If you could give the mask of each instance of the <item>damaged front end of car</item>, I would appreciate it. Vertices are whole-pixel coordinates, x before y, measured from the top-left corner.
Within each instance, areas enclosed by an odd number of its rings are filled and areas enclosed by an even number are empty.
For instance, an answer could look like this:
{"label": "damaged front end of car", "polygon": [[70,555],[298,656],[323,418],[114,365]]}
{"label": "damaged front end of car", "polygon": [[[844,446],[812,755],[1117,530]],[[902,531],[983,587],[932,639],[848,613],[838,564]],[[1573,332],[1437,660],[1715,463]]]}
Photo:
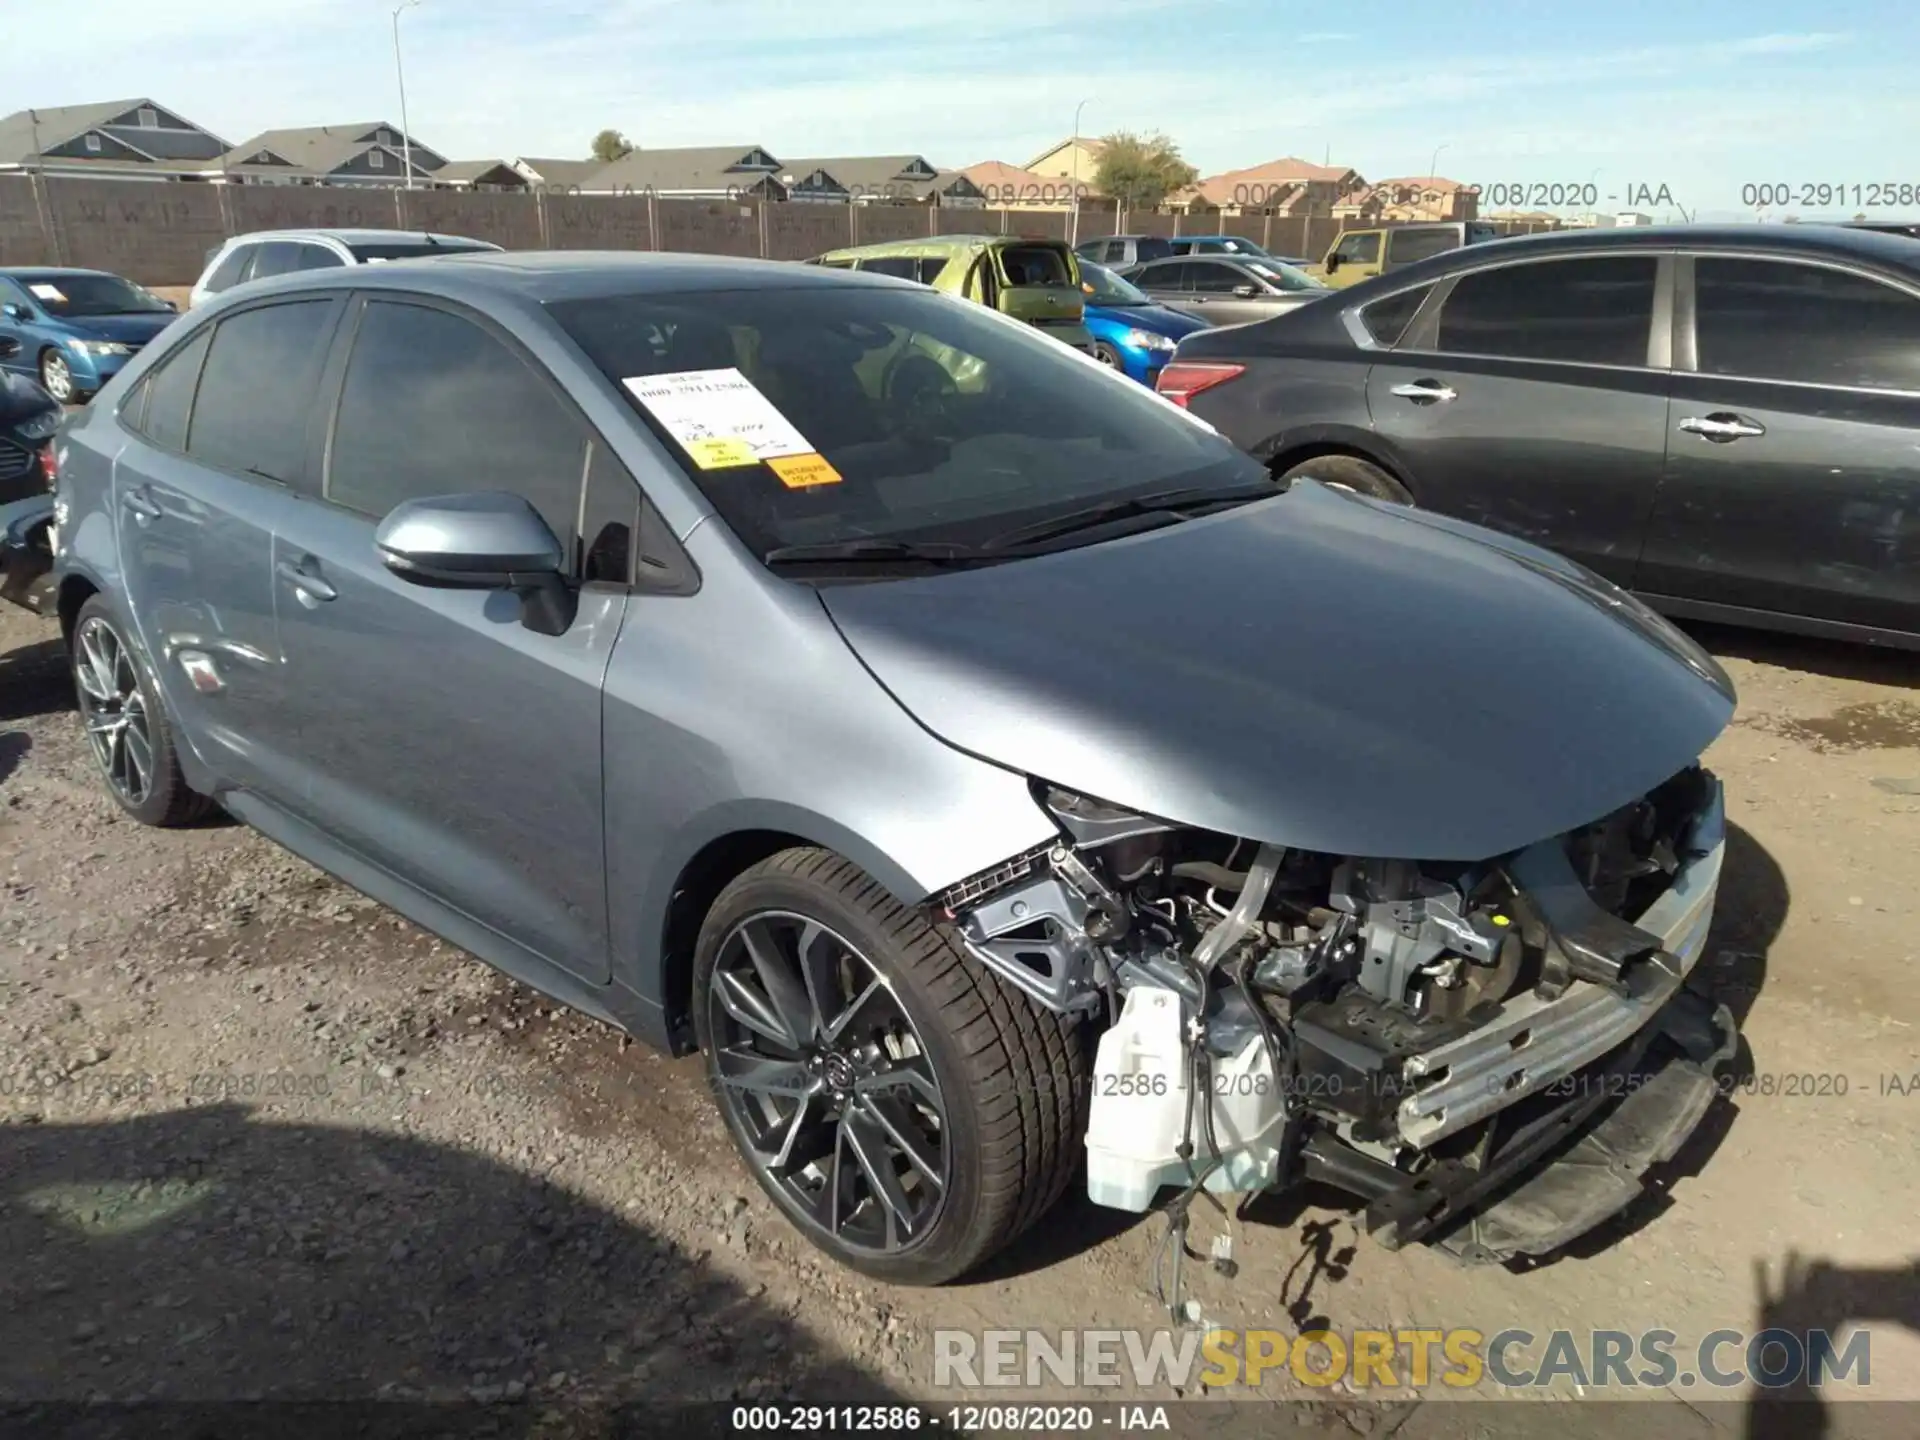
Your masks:
{"label": "damaged front end of car", "polygon": [[1550,1252],[1620,1209],[1696,1126],[1716,1091],[1713,1068],[1734,1053],[1733,1018],[1687,985],[1705,944],[1725,848],[1720,783],[1696,764],[1595,822],[1474,864],[1321,854],[1184,827],[1041,783],[1035,796],[1059,827],[1059,839],[945,891],[932,904],[978,960],[1043,1005],[1101,1027],[1087,1135],[1089,1194],[1097,1203],[1144,1212],[1164,1189],[1250,1193],[1320,1179],[1365,1198],[1367,1229],[1389,1249],[1427,1240],[1468,1261],[1503,1261]]}

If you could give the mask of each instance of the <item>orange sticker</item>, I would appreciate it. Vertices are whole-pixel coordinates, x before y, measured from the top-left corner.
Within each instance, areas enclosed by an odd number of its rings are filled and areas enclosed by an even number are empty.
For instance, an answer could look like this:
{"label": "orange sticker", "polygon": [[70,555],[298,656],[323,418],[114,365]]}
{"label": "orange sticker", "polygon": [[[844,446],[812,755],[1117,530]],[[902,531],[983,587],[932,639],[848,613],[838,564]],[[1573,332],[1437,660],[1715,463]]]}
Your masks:
{"label": "orange sticker", "polygon": [[798,489],[816,486],[841,483],[843,477],[818,453],[769,457],[765,463],[770,467],[787,488]]}

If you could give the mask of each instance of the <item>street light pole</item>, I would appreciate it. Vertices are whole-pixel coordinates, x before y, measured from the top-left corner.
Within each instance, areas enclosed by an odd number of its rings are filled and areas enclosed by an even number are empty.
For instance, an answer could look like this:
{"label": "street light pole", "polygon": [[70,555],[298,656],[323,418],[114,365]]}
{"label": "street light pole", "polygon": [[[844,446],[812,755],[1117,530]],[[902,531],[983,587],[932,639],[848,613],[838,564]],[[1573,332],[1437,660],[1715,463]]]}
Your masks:
{"label": "street light pole", "polygon": [[1082,99],[1076,107],[1073,128],[1072,146],[1073,150],[1072,178],[1073,202],[1071,212],[1069,246],[1077,244],[1078,217],[1080,208],[1079,160],[1080,154],[1080,126],[1083,109],[1089,101]]}
{"label": "street light pole", "polygon": [[411,157],[410,122],[408,117],[403,63],[400,39],[400,16],[403,11],[418,5],[423,0],[404,0],[392,10],[393,42],[402,118],[403,166],[405,173],[405,189],[414,189],[414,169]]}

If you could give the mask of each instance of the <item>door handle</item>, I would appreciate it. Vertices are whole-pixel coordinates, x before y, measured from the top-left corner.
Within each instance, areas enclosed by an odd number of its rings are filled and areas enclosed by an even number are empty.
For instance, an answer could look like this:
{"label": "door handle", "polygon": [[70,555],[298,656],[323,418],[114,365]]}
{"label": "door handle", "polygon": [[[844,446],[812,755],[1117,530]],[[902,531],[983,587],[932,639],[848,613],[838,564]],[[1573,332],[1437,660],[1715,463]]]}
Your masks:
{"label": "door handle", "polygon": [[139,523],[144,525],[150,521],[161,517],[163,512],[160,506],[150,498],[145,489],[129,489],[122,497],[122,502],[126,509],[134,515]]}
{"label": "door handle", "polygon": [[1457,398],[1457,392],[1449,386],[1433,380],[1421,380],[1392,387],[1390,394],[1419,403],[1449,402]]}
{"label": "door handle", "polygon": [[1704,417],[1690,417],[1680,420],[1678,428],[1683,431],[1699,435],[1715,443],[1726,443],[1742,438],[1763,436],[1766,432],[1763,426],[1728,412],[1717,412]]}
{"label": "door handle", "polygon": [[302,565],[282,560],[276,567],[276,572],[305,602],[314,603],[330,601],[336,598],[337,590],[322,578],[304,569]]}

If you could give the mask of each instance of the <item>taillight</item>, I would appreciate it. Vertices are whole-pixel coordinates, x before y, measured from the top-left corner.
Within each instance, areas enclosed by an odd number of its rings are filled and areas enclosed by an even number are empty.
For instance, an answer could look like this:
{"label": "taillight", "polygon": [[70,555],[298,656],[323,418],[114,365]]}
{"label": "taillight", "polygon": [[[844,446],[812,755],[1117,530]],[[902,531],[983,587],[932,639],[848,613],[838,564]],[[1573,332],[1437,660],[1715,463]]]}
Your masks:
{"label": "taillight", "polygon": [[1246,366],[1233,363],[1185,362],[1174,360],[1162,369],[1156,382],[1157,391],[1173,403],[1185,408],[1193,396],[1243,375]]}
{"label": "taillight", "polygon": [[52,491],[56,488],[57,472],[57,464],[52,443],[50,442],[41,447],[38,453],[37,460],[48,490]]}

